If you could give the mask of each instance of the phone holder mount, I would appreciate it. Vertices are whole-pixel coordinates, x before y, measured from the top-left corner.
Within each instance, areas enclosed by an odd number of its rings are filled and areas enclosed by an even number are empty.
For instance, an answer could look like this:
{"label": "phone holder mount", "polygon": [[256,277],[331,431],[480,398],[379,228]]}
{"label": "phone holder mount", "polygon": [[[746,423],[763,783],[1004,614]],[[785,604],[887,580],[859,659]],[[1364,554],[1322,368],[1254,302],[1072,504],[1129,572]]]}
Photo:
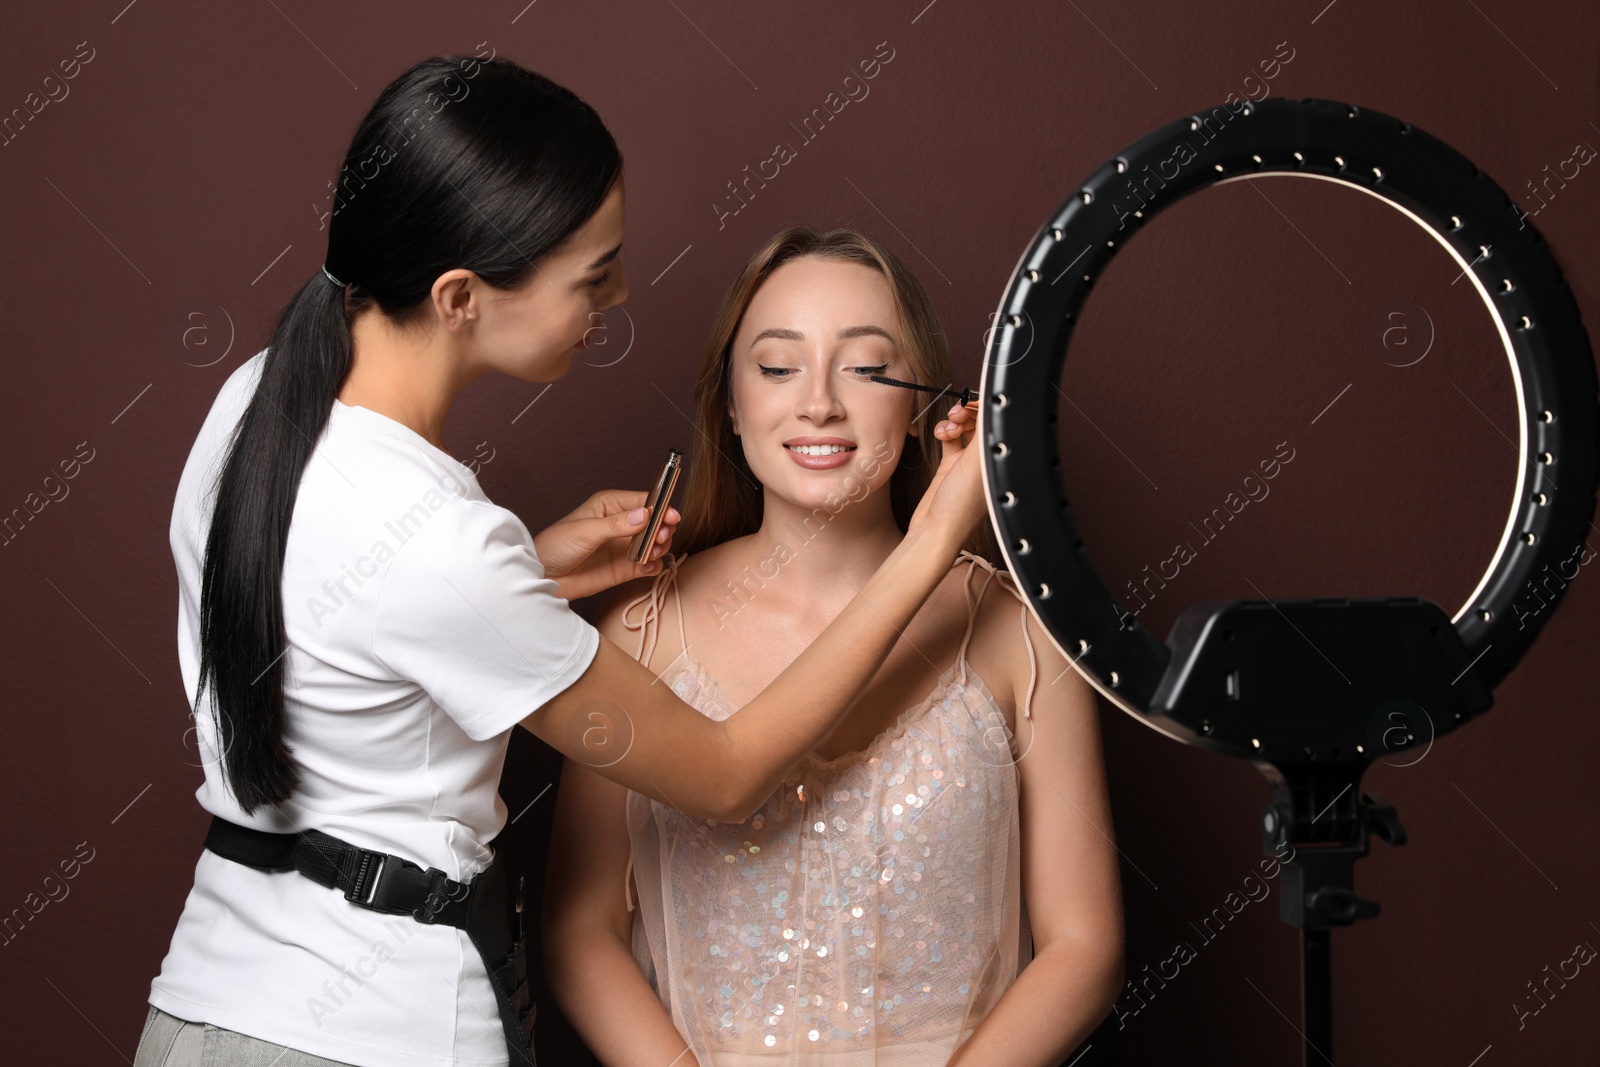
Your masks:
{"label": "phone holder mount", "polygon": [[[1379,796],[1358,793],[1360,778],[1374,760],[1422,748],[1490,708],[1493,690],[1520,661],[1559,603],[1566,584],[1586,549],[1600,468],[1600,412],[1593,354],[1576,303],[1543,239],[1510,197],[1460,153],[1421,130],[1388,115],[1331,100],[1267,100],[1214,107],[1151,132],[1096,169],[1028,243],[1001,298],[985,358],[979,432],[990,516],[1006,561],[1032,611],[1068,660],[1111,704],[1178,741],[1249,760],[1267,777],[1272,798],[1263,816],[1263,844],[1270,855],[1294,848],[1284,867],[1282,919],[1302,929],[1304,1063],[1323,1062],[1332,1053],[1330,930],[1378,914],[1378,905],[1354,894],[1353,864],[1368,852],[1372,833],[1397,846],[1406,836],[1393,807]],[[1203,188],[1264,175],[1287,175],[1334,182],[1379,198],[1425,229],[1451,256],[1490,310],[1513,373],[1522,457],[1498,547],[1475,589],[1453,616],[1422,597],[1259,599],[1194,604],[1182,612],[1163,643],[1113,597],[1088,558],[1059,477],[1057,386],[1074,326],[1089,293],[1115,252],[1165,207]],[[1536,590],[1539,607],[1529,611],[1527,593]]]}

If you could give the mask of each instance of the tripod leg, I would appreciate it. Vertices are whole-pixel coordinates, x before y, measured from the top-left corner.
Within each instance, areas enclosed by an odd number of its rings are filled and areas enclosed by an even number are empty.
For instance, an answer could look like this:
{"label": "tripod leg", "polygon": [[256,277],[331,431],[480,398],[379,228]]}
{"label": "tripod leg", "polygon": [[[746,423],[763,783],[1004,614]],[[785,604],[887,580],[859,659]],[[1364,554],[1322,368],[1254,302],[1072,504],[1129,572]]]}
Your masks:
{"label": "tripod leg", "polygon": [[1331,973],[1331,930],[1327,928],[1302,928],[1302,1017],[1305,1042],[1304,1067],[1324,1067],[1331,1064],[1333,1031]]}

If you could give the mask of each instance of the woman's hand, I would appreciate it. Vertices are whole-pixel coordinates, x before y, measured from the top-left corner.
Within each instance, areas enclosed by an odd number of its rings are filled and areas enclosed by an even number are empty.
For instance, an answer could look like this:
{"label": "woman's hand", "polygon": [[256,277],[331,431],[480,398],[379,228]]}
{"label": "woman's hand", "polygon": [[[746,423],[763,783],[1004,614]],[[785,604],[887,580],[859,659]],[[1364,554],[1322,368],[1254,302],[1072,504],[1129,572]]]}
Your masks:
{"label": "woman's hand", "polygon": [[556,581],[560,595],[569,600],[586,597],[632,579],[657,573],[661,568],[659,557],[668,550],[674,529],[681,517],[677,509],[669,506],[654,544],[644,563],[636,564],[628,560],[628,549],[634,537],[646,526],[648,493],[644,491],[605,490],[592,495],[582,506],[534,536],[535,549],[544,567],[546,577]]}
{"label": "woman's hand", "polygon": [[951,408],[947,419],[935,426],[935,436],[943,443],[943,453],[939,467],[911,517],[907,533],[926,531],[948,539],[950,544],[959,547],[986,514],[978,449],[967,447],[976,432],[977,412],[959,404]]}

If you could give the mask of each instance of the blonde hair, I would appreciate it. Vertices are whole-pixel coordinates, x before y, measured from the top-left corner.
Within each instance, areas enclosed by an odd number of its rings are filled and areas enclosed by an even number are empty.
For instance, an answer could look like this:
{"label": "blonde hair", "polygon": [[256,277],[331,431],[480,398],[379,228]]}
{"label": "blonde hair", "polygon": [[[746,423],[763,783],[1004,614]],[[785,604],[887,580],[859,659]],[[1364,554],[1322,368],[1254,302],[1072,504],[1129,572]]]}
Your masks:
{"label": "blonde hair", "polygon": [[[681,512],[683,517],[673,540],[674,554],[688,555],[760,528],[763,501],[760,485],[749,468],[731,421],[731,359],[734,336],[755,294],[774,270],[805,255],[862,265],[878,271],[888,283],[912,380],[920,384],[953,385],[949,344],[927,292],[913,273],[892,253],[867,235],[846,227],[824,231],[800,225],[777,233],[751,258],[725,294],[708,340],[696,386],[696,437],[693,443]],[[917,457],[915,464],[898,463],[888,484],[894,520],[903,532],[940,462],[943,447],[933,431],[938,419],[929,413],[902,454]],[[967,546],[984,557],[996,555],[986,522]]]}

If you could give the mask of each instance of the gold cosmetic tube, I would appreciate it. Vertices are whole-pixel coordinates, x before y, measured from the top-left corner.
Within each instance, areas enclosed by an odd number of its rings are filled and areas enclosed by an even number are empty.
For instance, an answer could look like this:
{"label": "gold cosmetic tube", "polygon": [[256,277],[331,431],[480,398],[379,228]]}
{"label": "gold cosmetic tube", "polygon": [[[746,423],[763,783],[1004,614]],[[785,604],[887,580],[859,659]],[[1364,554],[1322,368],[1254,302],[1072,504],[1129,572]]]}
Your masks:
{"label": "gold cosmetic tube", "polygon": [[637,535],[629,550],[630,562],[643,563],[647,561],[667,511],[682,468],[682,453],[675,448],[669,450],[669,454],[647,503],[649,510],[645,528]]}

